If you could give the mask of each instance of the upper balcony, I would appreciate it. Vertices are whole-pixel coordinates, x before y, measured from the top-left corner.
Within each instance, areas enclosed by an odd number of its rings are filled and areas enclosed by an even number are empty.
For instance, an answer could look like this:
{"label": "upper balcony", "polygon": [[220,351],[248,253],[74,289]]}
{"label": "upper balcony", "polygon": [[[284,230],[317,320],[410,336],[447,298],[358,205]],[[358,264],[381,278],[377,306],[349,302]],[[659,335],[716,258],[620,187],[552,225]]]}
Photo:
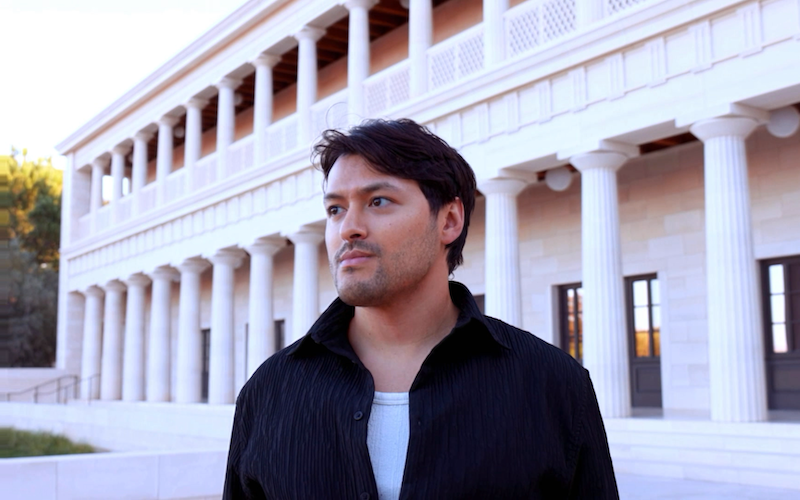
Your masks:
{"label": "upper balcony", "polygon": [[[161,118],[142,127],[133,124],[111,127],[113,120],[125,120],[126,109],[106,119],[109,125],[98,125],[93,135],[104,138],[104,142],[87,134],[82,144],[65,142],[61,149],[74,154],[74,181],[69,203],[72,222],[66,246],[82,245],[152,221],[160,215],[204,202],[220,193],[259,180],[263,182],[309,167],[309,147],[324,129],[344,127],[370,117],[405,116],[415,103],[437,96],[446,101],[450,93],[469,80],[485,77],[504,64],[531,57],[639,5],[663,0],[532,0],[510,3],[491,0],[411,0],[410,10],[405,10],[398,0],[391,0],[372,6],[370,1],[353,2],[348,11],[335,4],[323,15],[303,20],[294,33],[288,25],[276,44],[256,48],[258,57],[229,71],[213,85],[198,83],[202,72],[179,68],[189,73],[167,86],[158,97],[144,98],[137,106],[165,99],[164,94],[181,94],[176,89],[201,89],[188,98],[159,104],[166,111]],[[109,200],[104,200],[103,180],[111,186]],[[248,33],[239,35],[245,44]]]}

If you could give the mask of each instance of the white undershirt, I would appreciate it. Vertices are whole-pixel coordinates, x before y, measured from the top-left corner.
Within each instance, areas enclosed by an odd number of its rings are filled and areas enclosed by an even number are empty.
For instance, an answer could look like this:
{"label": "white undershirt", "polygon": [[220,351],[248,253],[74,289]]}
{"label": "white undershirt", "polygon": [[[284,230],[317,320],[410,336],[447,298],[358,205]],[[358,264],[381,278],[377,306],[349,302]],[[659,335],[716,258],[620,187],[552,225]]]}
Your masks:
{"label": "white undershirt", "polygon": [[388,393],[375,391],[372,408],[368,423],[367,444],[380,500],[395,500],[399,498],[406,458],[409,435],[409,393]]}

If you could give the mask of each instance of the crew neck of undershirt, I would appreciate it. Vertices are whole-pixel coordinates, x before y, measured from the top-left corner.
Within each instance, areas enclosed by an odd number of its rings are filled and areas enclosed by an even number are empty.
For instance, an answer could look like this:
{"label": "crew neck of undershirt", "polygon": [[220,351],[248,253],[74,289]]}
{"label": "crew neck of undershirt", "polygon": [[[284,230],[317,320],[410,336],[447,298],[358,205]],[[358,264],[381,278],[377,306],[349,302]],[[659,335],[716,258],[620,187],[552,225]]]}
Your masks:
{"label": "crew neck of undershirt", "polygon": [[385,405],[408,405],[409,401],[409,392],[385,392],[375,391],[373,400],[374,404]]}

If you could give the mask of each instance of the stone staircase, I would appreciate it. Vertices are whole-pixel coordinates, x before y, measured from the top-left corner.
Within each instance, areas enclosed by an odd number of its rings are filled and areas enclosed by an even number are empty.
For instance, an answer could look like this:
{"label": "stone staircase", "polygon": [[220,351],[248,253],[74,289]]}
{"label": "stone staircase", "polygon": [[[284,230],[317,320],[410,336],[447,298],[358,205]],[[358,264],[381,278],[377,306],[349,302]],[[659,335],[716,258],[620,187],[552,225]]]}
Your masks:
{"label": "stone staircase", "polygon": [[605,423],[611,452],[616,472],[707,481],[754,485],[797,490],[800,499],[800,419],[792,422],[724,423],[696,420],[685,420],[654,418],[630,418],[626,419],[607,419]]}

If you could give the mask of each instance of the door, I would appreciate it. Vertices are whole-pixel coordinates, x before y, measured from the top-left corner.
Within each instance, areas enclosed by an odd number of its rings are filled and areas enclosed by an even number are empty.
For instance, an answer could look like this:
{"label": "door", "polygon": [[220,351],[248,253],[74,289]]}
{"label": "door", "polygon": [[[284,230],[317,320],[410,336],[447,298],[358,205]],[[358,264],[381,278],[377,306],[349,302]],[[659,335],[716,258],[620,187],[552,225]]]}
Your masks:
{"label": "door", "polygon": [[662,407],[661,371],[660,358],[660,338],[661,316],[659,282],[655,274],[626,278],[626,293],[628,318],[627,325],[628,330],[631,386],[631,403],[633,407]]}
{"label": "door", "polygon": [[578,361],[582,363],[582,304],[583,290],[580,282],[575,284],[563,285],[559,287],[559,317],[560,345],[563,350],[567,352]]}
{"label": "door", "polygon": [[770,409],[783,410],[800,410],[800,256],[796,256],[762,262],[762,286],[764,301],[765,347],[767,378],[768,404]]}
{"label": "door", "polygon": [[210,356],[210,329],[201,329],[203,352],[203,359],[201,379],[201,397],[203,402],[208,402],[209,390],[209,378]]}

